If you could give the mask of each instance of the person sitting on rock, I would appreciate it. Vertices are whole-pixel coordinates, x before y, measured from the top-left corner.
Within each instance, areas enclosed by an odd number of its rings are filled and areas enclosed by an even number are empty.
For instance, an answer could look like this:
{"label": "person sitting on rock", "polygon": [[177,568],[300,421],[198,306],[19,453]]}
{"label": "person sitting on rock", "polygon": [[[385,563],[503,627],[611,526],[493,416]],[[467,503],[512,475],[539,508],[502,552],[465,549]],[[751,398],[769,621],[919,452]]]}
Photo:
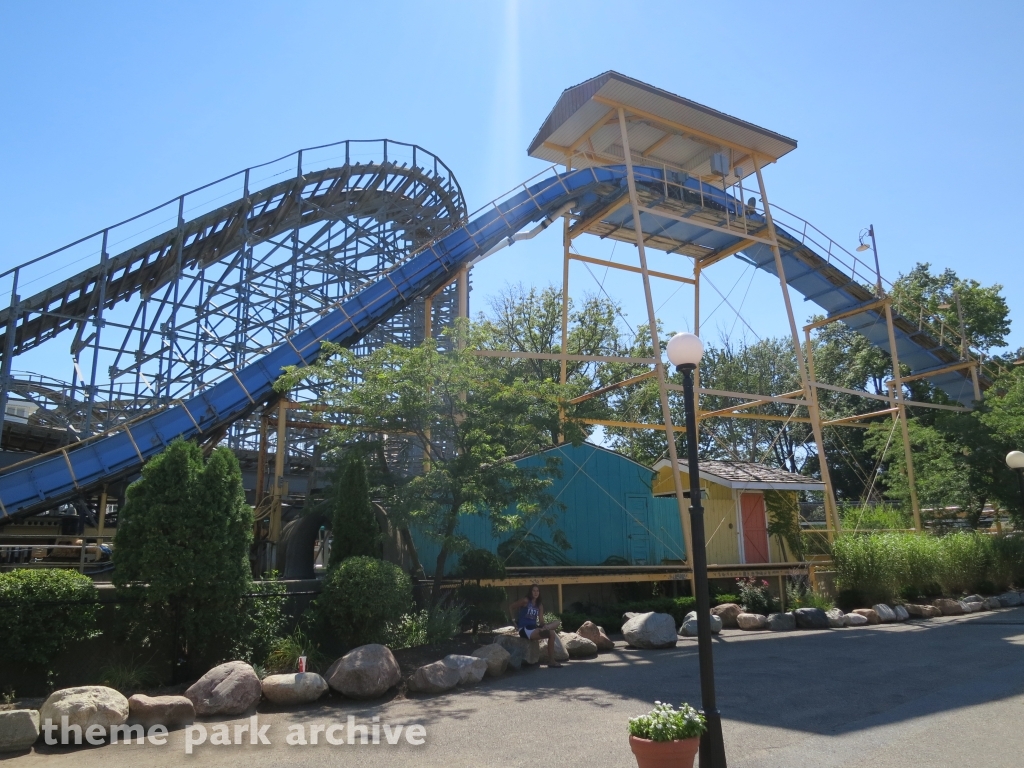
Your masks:
{"label": "person sitting on rock", "polygon": [[547,638],[547,646],[548,666],[554,668],[563,666],[554,659],[554,651],[556,640],[556,630],[560,622],[552,622],[542,625],[544,613],[539,586],[535,584],[530,587],[527,597],[519,599],[510,605],[510,612],[521,637],[530,640]]}

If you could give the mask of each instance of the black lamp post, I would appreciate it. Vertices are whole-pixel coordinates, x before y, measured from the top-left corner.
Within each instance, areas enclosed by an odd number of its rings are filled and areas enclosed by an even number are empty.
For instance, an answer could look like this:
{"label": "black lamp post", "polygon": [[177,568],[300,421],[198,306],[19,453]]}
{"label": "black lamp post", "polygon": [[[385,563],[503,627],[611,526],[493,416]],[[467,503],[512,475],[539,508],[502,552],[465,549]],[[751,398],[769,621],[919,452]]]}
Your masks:
{"label": "black lamp post", "polygon": [[715,690],[704,521],[704,512],[702,507],[696,436],[696,412],[694,392],[694,373],[703,353],[703,344],[695,334],[681,333],[676,335],[667,343],[667,353],[669,360],[683,376],[683,381],[690,489],[691,544],[698,628],[698,646],[702,703],[707,729],[700,742],[700,768],[726,768],[726,761],[720,713],[717,708]]}
{"label": "black lamp post", "polygon": [[1022,502],[1022,506],[1024,506],[1024,452],[1018,451],[1012,451],[1006,455],[1006,463],[1008,467],[1016,472],[1018,479]]}

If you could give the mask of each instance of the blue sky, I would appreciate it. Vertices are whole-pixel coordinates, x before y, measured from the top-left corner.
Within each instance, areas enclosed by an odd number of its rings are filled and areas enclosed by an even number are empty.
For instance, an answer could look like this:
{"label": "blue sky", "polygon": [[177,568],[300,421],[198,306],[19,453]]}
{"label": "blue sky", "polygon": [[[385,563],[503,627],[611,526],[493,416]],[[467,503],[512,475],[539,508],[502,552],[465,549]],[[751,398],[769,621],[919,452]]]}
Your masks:
{"label": "blue sky", "polygon": [[[1024,3],[730,3],[652,2],[607,3],[477,2],[182,2],[3,3],[0,7],[0,141],[4,182],[0,187],[0,260],[6,267],[43,253],[233,171],[312,145],[350,138],[388,138],[417,143],[440,156],[454,170],[473,209],[546,167],[525,154],[527,144],[563,89],[611,68],[794,138],[800,147],[765,174],[770,198],[852,249],[862,226],[875,224],[884,274],[891,279],[921,260],[1004,288],[1015,317],[1023,311],[1019,234],[1021,214],[1013,184],[1024,174],[1024,153],[1019,138],[1024,119]],[[787,330],[777,283],[729,260],[707,275],[742,310],[742,321],[710,291],[704,294],[705,334],[781,335]],[[474,310],[507,282],[545,283],[561,279],[560,235],[553,231],[487,261],[474,273]],[[689,326],[692,296],[673,287],[656,295],[660,315],[669,331]],[[639,288],[615,277],[629,324],[645,321]],[[573,294],[598,290],[596,280],[581,265],[573,267]],[[611,244],[580,242],[581,252],[608,257]],[[1012,346],[1024,345],[1024,320],[1011,331]],[[813,310],[796,298],[798,321]],[[614,258],[634,258],[621,244]]]}

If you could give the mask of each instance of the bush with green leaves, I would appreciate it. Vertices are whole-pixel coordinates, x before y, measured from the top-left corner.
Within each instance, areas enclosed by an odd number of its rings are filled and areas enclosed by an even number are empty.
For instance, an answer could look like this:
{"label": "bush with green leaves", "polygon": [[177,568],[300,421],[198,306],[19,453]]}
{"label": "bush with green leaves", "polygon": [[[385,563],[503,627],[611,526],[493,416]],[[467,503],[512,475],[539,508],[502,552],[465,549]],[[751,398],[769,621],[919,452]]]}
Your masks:
{"label": "bush with green leaves", "polygon": [[97,619],[96,589],[90,578],[69,570],[53,569],[26,570],[0,574],[0,635],[3,639],[4,655],[9,662],[34,666],[45,666],[72,643],[98,636]]}
{"label": "bush with green leaves", "polygon": [[348,648],[384,640],[388,625],[398,621],[412,606],[412,586],[410,577],[396,565],[369,556],[355,556],[347,559],[329,571],[325,579],[321,595],[317,598],[314,609],[340,642]]}
{"label": "bush with green leaves", "polygon": [[677,711],[671,704],[655,701],[655,707],[648,714],[632,718],[628,721],[628,731],[631,736],[658,742],[674,741],[699,737],[706,731],[706,722],[704,716],[689,704],[683,703]]}
{"label": "bush with green leaves", "polygon": [[976,532],[957,532],[940,537],[940,553],[938,575],[938,581],[943,590],[949,595],[958,595],[976,590],[986,580],[992,561],[992,548],[989,536]]}
{"label": "bush with green leaves", "polygon": [[255,663],[266,658],[279,639],[279,634],[287,619],[284,610],[286,598],[286,586],[278,580],[276,572],[271,572],[265,580],[253,582],[243,604],[243,623],[232,653],[233,658]]}
{"label": "bush with green leaves", "polygon": [[253,534],[253,512],[246,502],[238,460],[228,447],[216,448],[207,460],[198,444],[178,440],[144,466],[141,479],[128,487],[126,503],[120,513],[113,551],[113,580],[120,596],[129,634],[140,644],[152,646],[162,638],[176,638],[178,654],[194,664],[216,662],[232,655],[251,624],[246,596],[253,588],[248,557]]}
{"label": "bush with green leaves", "polygon": [[457,600],[444,600],[425,609],[405,614],[396,621],[388,624],[383,639],[383,643],[394,650],[411,647],[440,643],[450,639],[460,633],[468,611],[465,606]]}
{"label": "bush with green leaves", "polygon": [[263,667],[271,674],[298,672],[298,661],[301,656],[306,656],[307,662],[307,671],[321,671],[326,669],[330,662],[330,658],[321,651],[320,646],[302,627],[296,627],[291,634],[274,640]]}
{"label": "bush with green leaves", "polygon": [[767,580],[753,578],[738,578],[737,585],[739,599],[746,612],[766,615],[772,613],[778,605],[777,601],[771,594]]}

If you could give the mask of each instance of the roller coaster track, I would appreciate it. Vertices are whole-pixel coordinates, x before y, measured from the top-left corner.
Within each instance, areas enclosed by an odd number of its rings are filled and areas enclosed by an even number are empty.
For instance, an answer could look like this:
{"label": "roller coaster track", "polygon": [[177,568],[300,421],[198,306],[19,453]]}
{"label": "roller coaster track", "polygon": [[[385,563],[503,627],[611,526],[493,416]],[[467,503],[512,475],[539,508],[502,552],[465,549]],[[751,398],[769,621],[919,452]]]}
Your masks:
{"label": "roller coaster track", "polygon": [[[625,169],[606,165],[550,175],[491,204],[464,223],[439,233],[382,273],[380,278],[339,299],[336,306],[286,335],[273,348],[188,397],[162,403],[157,409],[111,427],[107,432],[0,471],[0,523],[64,503],[110,480],[130,476],[176,437],[207,439],[253,412],[274,396],[273,385],[284,367],[307,365],[316,359],[324,342],[351,346],[413,302],[450,282],[458,271],[530,225],[568,211],[576,225],[603,236],[633,241],[630,209],[614,203],[625,194]],[[658,168],[635,168],[642,205],[641,226],[650,243],[656,247],[702,259],[729,252],[772,274],[776,270],[768,245],[755,234],[765,227],[765,218],[719,188]],[[860,332],[879,348],[888,349],[888,333],[874,304],[877,298],[858,275],[855,256],[852,273],[828,239],[816,239],[805,223],[800,233],[793,225],[776,227],[788,283],[805,297]],[[211,259],[238,236],[238,221],[258,210],[261,224],[302,215],[296,187],[281,187],[254,207],[244,200],[221,209],[216,221],[204,218],[179,229],[192,233],[181,242],[181,259]],[[959,358],[921,324],[898,316],[893,326],[900,357],[915,371],[935,370]],[[172,241],[161,235],[143,250],[152,255],[127,257],[108,280],[114,291],[140,290],[168,279],[167,257],[174,252]],[[314,207],[348,205],[351,201],[329,190],[353,171],[337,171],[302,183],[305,191],[312,182],[324,188]],[[967,375],[961,370],[947,373],[935,382],[955,399],[964,399]],[[88,280],[98,283],[98,273],[78,281],[83,296],[43,292],[34,306],[86,299]],[[18,343],[28,344],[44,335],[52,324],[38,323],[18,337]],[[292,202],[271,207],[272,200],[284,201],[291,190]],[[411,211],[410,227],[419,223]]]}

